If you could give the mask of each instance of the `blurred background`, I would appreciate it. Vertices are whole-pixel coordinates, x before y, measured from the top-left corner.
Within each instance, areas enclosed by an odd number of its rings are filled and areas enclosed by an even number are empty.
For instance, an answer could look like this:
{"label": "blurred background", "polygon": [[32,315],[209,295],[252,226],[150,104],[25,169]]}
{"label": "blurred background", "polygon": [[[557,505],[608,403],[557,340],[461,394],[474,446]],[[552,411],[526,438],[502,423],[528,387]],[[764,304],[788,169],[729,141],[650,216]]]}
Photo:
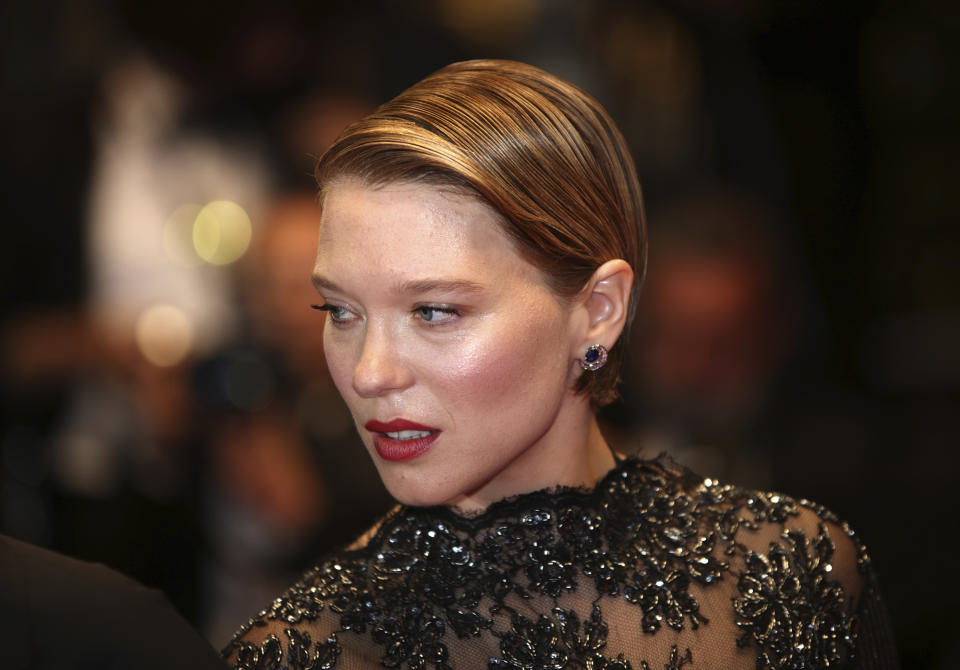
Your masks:
{"label": "blurred background", "polygon": [[893,617],[906,668],[958,668],[959,585],[953,574],[960,378],[960,233],[950,196],[960,179],[958,11],[946,2],[857,2],[480,0],[232,3],[228,2],[13,1],[0,7],[2,194],[0,365],[0,532],[113,566],[165,591],[216,646],[325,549],[345,542],[390,505],[326,374],[309,276],[316,235],[311,162],[344,126],[448,61],[501,56],[530,62],[577,83],[600,99],[620,125],[634,152],[649,206],[650,267],[631,346],[622,401],[604,411],[605,430],[621,448],[652,456],[663,450],[705,474],[815,499],[851,522],[871,550]]}

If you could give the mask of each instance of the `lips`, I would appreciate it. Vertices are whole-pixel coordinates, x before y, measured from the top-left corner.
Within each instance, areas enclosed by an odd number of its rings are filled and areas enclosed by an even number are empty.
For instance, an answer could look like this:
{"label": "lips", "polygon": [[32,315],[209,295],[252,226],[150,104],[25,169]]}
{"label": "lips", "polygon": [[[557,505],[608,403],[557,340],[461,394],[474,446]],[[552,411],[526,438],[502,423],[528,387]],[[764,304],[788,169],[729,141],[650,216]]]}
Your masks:
{"label": "lips", "polygon": [[365,423],[365,428],[373,433],[374,446],[380,456],[386,460],[393,461],[405,461],[413,459],[425,452],[437,438],[441,431],[435,428],[399,418],[386,422],[372,420]]}

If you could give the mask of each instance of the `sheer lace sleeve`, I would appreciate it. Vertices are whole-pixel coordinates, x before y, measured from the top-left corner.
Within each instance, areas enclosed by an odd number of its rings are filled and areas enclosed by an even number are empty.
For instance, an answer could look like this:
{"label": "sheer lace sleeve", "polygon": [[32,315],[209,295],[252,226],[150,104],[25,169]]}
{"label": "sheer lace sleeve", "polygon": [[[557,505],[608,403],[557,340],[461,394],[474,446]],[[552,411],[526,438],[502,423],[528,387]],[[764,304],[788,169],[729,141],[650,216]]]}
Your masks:
{"label": "sheer lace sleeve", "polygon": [[363,621],[351,621],[343,609],[346,600],[340,595],[340,587],[350,580],[336,561],[322,564],[304,574],[302,578],[240,629],[222,652],[230,667],[240,670],[329,670],[333,668],[370,668],[379,666],[379,656],[370,642],[355,634],[366,629]]}
{"label": "sheer lace sleeve", "polygon": [[[737,644],[757,653],[757,668],[826,667],[847,667],[854,663],[860,664],[866,648],[874,647],[867,655],[877,657],[882,653],[888,665],[859,665],[855,667],[897,667],[888,628],[874,633],[877,622],[865,618],[882,611],[882,603],[866,550],[851,529],[827,510],[808,501],[797,501],[775,494],[747,493],[746,508],[760,500],[782,508],[771,517],[751,520],[749,512],[740,517],[744,524],[731,546],[730,570],[737,586],[732,596],[734,624],[738,631]],[[884,651],[875,646],[882,640],[891,648]]]}

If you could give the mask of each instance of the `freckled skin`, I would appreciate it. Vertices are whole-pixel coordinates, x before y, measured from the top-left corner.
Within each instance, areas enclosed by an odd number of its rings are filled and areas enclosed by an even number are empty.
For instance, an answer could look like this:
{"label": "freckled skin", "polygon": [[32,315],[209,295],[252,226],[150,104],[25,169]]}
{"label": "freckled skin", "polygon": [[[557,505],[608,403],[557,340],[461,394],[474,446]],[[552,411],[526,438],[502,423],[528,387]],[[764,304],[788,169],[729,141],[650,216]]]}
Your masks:
{"label": "freckled skin", "polygon": [[[563,303],[547,287],[539,270],[522,258],[498,225],[496,212],[475,198],[420,184],[400,183],[373,188],[355,180],[340,180],[328,188],[323,206],[318,255],[314,275],[325,303],[335,308],[325,323],[324,346],[330,373],[350,409],[362,439],[389,491],[401,502],[414,505],[449,504],[464,510],[482,509],[495,499],[548,486],[591,484],[614,464],[585,396],[572,392],[589,318],[582,302]],[[372,419],[387,422],[396,418],[407,419],[442,431],[427,451],[412,460],[396,462],[380,458],[364,425]],[[426,281],[469,282],[473,288],[413,287],[409,283]]]}

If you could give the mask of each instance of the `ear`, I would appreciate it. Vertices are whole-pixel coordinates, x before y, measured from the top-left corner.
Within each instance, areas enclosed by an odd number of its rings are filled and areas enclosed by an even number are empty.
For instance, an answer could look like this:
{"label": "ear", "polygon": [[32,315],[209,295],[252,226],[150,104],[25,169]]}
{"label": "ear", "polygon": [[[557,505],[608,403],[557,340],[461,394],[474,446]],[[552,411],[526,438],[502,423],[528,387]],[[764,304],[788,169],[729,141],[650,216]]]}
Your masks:
{"label": "ear", "polygon": [[600,344],[609,349],[616,343],[626,324],[634,275],[632,268],[627,262],[621,259],[615,259],[604,263],[595,271],[582,294],[582,305],[587,317],[586,329],[582,334],[581,351],[594,344]]}

